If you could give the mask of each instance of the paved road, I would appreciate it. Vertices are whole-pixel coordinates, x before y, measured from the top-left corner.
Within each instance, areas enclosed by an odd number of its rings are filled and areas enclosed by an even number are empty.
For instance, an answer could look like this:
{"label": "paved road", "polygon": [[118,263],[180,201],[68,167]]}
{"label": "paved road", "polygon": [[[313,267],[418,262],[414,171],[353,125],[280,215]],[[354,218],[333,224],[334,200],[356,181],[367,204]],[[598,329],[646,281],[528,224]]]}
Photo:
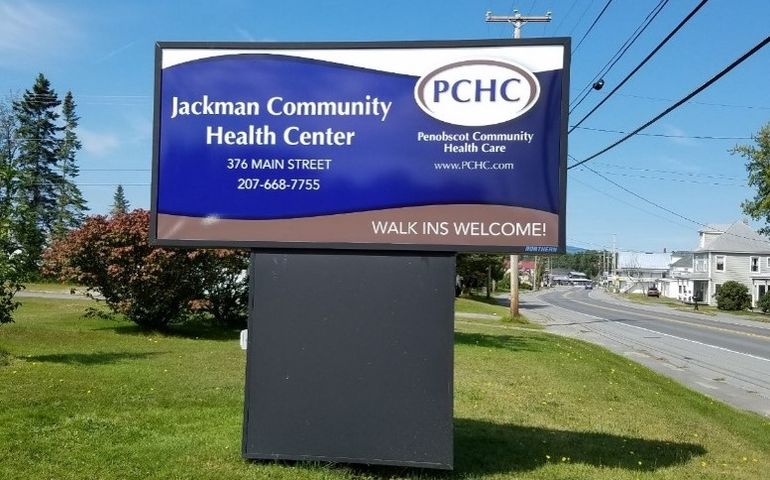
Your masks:
{"label": "paved road", "polygon": [[73,294],[66,292],[57,292],[35,291],[30,291],[22,290],[17,292],[15,296],[18,297],[27,297],[40,298],[55,299],[78,300],[92,300],[91,298],[86,296],[82,294]]}
{"label": "paved road", "polygon": [[702,314],[676,311],[668,307],[639,305],[622,300],[598,290],[590,291],[579,288],[560,287],[521,296],[521,312],[530,318],[546,325],[547,330],[599,344],[639,362],[659,372],[674,378],[694,389],[739,408],[753,411],[770,418],[770,325],[726,315],[709,316]]}

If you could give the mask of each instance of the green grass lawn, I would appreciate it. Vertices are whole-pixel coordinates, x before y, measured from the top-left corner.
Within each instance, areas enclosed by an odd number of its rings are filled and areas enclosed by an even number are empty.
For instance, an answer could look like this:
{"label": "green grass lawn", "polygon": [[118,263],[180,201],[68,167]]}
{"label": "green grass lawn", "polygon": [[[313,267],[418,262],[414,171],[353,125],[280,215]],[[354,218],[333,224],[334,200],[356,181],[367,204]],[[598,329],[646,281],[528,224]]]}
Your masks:
{"label": "green grass lawn", "polygon": [[240,458],[245,353],[239,349],[236,332],[199,332],[199,338],[140,332],[128,322],[81,317],[90,302],[24,298],[15,324],[0,326],[0,455],[0,479],[374,479],[397,478],[530,479],[765,479],[770,468],[770,422],[756,415],[735,411],[598,347],[501,322],[458,322],[456,329],[455,372],[455,472],[447,473],[391,468],[346,467],[323,464],[247,462]]}
{"label": "green grass lawn", "polygon": [[[512,320],[511,315],[510,308],[506,306],[502,306],[496,299],[492,298],[488,299],[484,296],[471,295],[470,297],[464,296],[455,299],[455,313],[466,313],[496,316],[499,321],[517,324],[531,328],[542,328],[538,325],[529,323],[523,316],[518,316]],[[478,318],[479,323],[487,323],[489,322]]]}

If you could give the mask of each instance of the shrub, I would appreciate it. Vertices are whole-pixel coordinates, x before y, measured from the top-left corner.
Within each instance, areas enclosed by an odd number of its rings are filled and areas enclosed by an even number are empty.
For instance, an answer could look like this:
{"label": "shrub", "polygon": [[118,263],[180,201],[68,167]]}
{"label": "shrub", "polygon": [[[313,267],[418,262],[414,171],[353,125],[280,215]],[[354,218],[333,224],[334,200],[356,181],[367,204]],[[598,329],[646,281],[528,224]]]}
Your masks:
{"label": "shrub", "polygon": [[768,313],[769,310],[770,312],[770,294],[766,294],[759,298],[758,302],[757,300],[757,305],[760,310],[764,313]]}
{"label": "shrub", "polygon": [[14,300],[15,294],[23,287],[19,280],[21,277],[21,264],[20,260],[21,256],[13,243],[5,238],[0,238],[0,325],[7,323],[13,322],[12,312],[19,306],[19,302]]}
{"label": "shrub", "polygon": [[172,249],[153,247],[148,244],[149,212],[141,210],[109,216],[90,216],[82,227],[56,242],[45,252],[43,272],[64,281],[72,281],[88,287],[90,293],[101,295],[111,310],[121,313],[142,327],[162,329],[173,323],[179,323],[200,312],[210,313],[217,321],[227,325],[241,324],[245,322],[247,303],[247,285],[242,274],[248,266],[247,254],[230,250]]}
{"label": "shrub", "polygon": [[747,287],[741,283],[734,281],[726,281],[721,287],[715,297],[717,301],[717,305],[718,309],[731,311],[744,310],[751,306],[751,298]]}

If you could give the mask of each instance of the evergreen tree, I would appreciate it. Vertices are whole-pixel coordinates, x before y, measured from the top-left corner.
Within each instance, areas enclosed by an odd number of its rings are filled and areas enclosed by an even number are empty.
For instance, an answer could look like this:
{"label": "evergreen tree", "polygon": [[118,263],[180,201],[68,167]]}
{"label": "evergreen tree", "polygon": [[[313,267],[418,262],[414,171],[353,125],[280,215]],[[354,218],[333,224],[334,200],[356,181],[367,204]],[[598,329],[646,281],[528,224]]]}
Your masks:
{"label": "evergreen tree", "polygon": [[122,185],[118,185],[114,194],[112,207],[111,211],[111,215],[115,215],[127,213],[130,207],[128,200],[126,199]]}
{"label": "evergreen tree", "polygon": [[84,218],[84,212],[87,211],[86,203],[75,181],[79,174],[79,168],[75,161],[76,153],[82,146],[78,139],[75,131],[78,125],[79,118],[75,112],[75,104],[71,92],[66,93],[62,106],[62,115],[64,123],[63,137],[60,143],[58,152],[60,173],[61,177],[57,199],[56,212],[52,227],[52,236],[59,239],[70,230],[80,227]]}
{"label": "evergreen tree", "polygon": [[13,100],[10,98],[6,100],[0,100],[0,226],[5,228],[6,233],[10,231],[10,218],[13,211],[13,201],[17,187],[18,154],[18,121],[12,110],[12,104]]}
{"label": "evergreen tree", "polygon": [[16,193],[17,215],[17,223],[20,231],[18,239],[28,260],[27,267],[32,269],[39,260],[54,219],[61,176],[58,169],[60,145],[61,141],[58,135],[64,129],[56,124],[59,116],[56,110],[61,103],[57,95],[43,74],[39,74],[31,91],[27,89],[21,99],[13,103],[13,110],[18,120],[19,151],[18,158],[18,177],[19,187]]}

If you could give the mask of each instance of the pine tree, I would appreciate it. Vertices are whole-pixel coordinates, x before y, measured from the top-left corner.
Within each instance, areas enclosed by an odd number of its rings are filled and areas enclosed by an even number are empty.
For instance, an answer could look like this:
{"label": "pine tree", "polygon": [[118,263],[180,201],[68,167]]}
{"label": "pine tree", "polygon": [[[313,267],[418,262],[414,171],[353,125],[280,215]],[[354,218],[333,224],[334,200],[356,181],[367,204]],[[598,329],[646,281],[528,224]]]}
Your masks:
{"label": "pine tree", "polygon": [[18,121],[12,110],[12,98],[5,100],[0,100],[0,227],[4,227],[6,233],[10,232],[10,218],[13,211],[13,201],[18,184],[17,180],[18,158]]}
{"label": "pine tree", "polygon": [[130,207],[128,200],[126,199],[122,185],[118,185],[114,194],[112,207],[111,211],[111,215],[115,215],[127,213]]}
{"label": "pine tree", "polygon": [[20,229],[19,240],[28,259],[27,267],[32,268],[40,258],[47,237],[50,233],[54,216],[61,176],[57,170],[61,140],[58,135],[64,128],[57,125],[59,114],[55,111],[61,103],[56,94],[43,74],[39,74],[31,91],[27,89],[21,99],[13,103],[13,110],[18,120],[19,151],[18,158],[18,178],[19,186],[16,196],[17,223]]}
{"label": "pine tree", "polygon": [[58,154],[61,179],[57,198],[56,213],[52,227],[52,237],[57,238],[63,237],[69,230],[79,227],[82,223],[87,210],[86,203],[75,181],[79,174],[79,168],[75,160],[76,153],[82,146],[78,139],[75,131],[78,125],[79,118],[75,112],[75,104],[71,92],[66,93],[62,106],[62,114],[64,123],[63,137],[60,143]]}

